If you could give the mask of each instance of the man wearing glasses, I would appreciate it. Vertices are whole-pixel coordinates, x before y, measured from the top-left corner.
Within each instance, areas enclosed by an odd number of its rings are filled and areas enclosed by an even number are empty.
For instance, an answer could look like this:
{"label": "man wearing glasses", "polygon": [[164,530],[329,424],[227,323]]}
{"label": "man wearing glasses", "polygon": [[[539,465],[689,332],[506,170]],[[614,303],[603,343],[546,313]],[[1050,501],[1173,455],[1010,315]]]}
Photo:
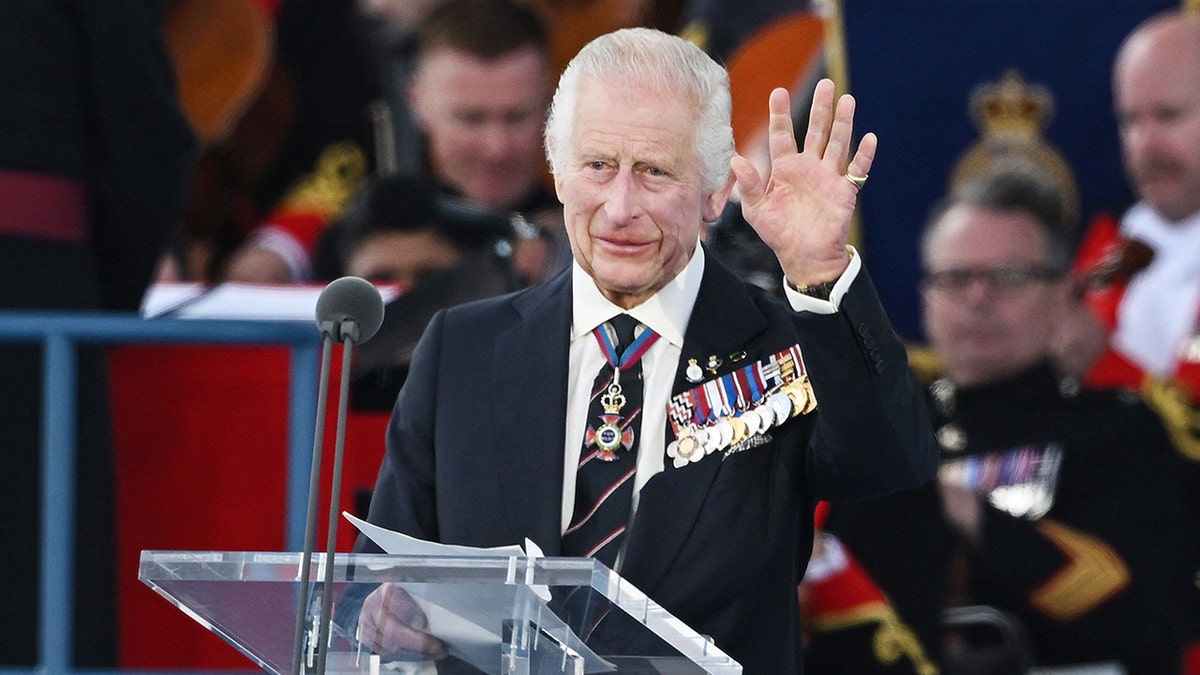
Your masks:
{"label": "man wearing glasses", "polygon": [[[826,523],[878,579],[897,578],[896,568],[939,557],[901,555],[881,544],[875,523],[892,511],[907,509],[911,539],[950,541],[962,566],[945,584],[951,603],[992,605],[1015,616],[1027,628],[1038,666],[1118,662],[1130,673],[1178,673],[1181,645],[1177,600],[1186,576],[1180,541],[1184,538],[1182,500],[1171,465],[1173,453],[1159,419],[1132,395],[1085,389],[1058,374],[1049,361],[1057,317],[1070,299],[1066,229],[1055,190],[1026,173],[989,174],[963,186],[937,209],[922,239],[924,327],[942,366],[942,376],[930,386],[930,410],[943,457],[937,482],[924,491],[863,504],[835,504]],[[917,503],[928,510],[923,529],[911,512]]]}

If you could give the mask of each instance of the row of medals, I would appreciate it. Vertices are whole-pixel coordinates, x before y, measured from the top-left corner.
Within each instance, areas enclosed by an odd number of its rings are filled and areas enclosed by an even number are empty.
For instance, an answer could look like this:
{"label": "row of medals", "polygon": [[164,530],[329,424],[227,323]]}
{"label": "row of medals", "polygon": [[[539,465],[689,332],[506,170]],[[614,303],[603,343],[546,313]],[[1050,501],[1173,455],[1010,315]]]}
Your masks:
{"label": "row of medals", "polygon": [[763,396],[755,407],[742,411],[740,415],[723,417],[713,423],[704,426],[690,425],[680,429],[676,438],[668,445],[668,454],[676,459],[676,464],[680,466],[687,462],[696,462],[709,454],[733,448],[757,435],[779,426],[792,417],[809,413],[818,406],[808,375],[802,375]]}

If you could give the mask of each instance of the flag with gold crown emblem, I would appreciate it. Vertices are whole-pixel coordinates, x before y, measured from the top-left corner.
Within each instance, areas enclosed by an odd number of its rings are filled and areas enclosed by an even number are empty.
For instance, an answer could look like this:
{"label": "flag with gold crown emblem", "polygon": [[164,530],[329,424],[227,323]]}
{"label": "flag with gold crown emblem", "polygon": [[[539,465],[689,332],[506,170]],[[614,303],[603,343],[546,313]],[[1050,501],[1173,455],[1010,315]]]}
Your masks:
{"label": "flag with gold crown emblem", "polygon": [[[1052,165],[1059,157],[1077,189],[1077,210],[1082,217],[1131,200],[1123,174],[1110,88],[1111,64],[1121,40],[1140,21],[1164,9],[1179,6],[1179,0],[830,0],[830,12],[841,39],[833,39],[828,61],[835,78],[840,72],[858,101],[856,132],[875,131],[881,139],[878,154],[860,198],[860,249],[898,332],[907,340],[921,341],[918,287],[920,275],[918,240],[931,207],[944,195],[955,171],[970,163],[970,151],[987,144],[987,113],[1004,114],[1003,103],[979,102],[988,92],[1001,97],[1015,83],[1031,94],[1044,117],[1031,122],[1040,150]],[[1020,106],[1006,113],[1019,116]]]}

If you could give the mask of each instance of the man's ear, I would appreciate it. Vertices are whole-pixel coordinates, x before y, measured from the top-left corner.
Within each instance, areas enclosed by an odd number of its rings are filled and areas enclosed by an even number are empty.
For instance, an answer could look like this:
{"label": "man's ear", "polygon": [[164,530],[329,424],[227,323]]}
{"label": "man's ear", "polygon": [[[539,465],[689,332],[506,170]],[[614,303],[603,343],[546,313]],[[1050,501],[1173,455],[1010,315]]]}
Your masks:
{"label": "man's ear", "polygon": [[711,223],[716,221],[723,212],[728,199],[736,180],[735,175],[731,172],[723,186],[718,188],[705,197],[705,202],[703,206],[703,219],[705,223]]}
{"label": "man's ear", "polygon": [[552,175],[555,193],[559,202],[564,204],[564,196],[565,182],[561,174],[556,173]]}

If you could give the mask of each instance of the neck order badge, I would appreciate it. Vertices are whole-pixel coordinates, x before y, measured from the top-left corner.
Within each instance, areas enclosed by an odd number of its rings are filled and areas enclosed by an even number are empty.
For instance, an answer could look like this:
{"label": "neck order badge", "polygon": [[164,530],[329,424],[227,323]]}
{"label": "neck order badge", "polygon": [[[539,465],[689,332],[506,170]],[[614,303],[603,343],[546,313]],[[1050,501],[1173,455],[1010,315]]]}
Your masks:
{"label": "neck order badge", "polygon": [[[623,371],[627,384],[640,374],[640,359],[660,336],[647,328],[635,339],[636,320],[625,313],[614,318],[609,324],[616,334],[616,343],[611,339],[605,325],[598,326],[592,332],[606,358],[606,365],[602,368],[593,391],[593,411],[598,392],[611,373],[611,381],[598,397],[602,413],[589,415],[589,419],[598,417],[600,424],[595,426],[590,425],[585,433],[585,453],[595,448],[597,460],[614,461],[618,459],[616,451],[622,448],[629,452],[634,442],[633,418],[640,409],[640,391],[637,397],[638,405],[630,407],[630,413],[626,421],[623,417],[622,412],[631,399],[624,394],[621,382]],[[633,384],[640,390],[641,385],[639,380]],[[618,346],[624,348],[618,357]]]}

